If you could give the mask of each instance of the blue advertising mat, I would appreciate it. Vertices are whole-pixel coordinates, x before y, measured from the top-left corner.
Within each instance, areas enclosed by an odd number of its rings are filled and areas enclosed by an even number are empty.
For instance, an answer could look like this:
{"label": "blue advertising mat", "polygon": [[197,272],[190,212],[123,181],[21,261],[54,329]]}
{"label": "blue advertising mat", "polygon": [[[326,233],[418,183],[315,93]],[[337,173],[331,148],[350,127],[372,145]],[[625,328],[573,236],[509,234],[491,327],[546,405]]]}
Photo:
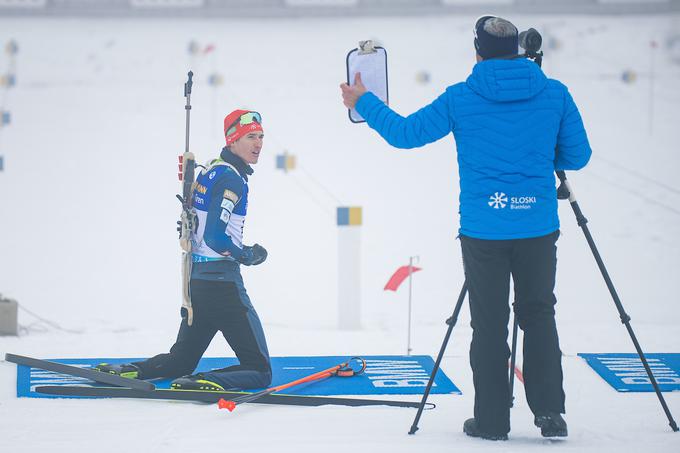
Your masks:
{"label": "blue advertising mat", "polygon": [[[410,395],[423,393],[434,366],[434,360],[429,356],[364,356],[367,366],[363,374],[350,377],[333,377],[290,388],[284,393],[298,395],[376,395],[397,394]],[[272,357],[273,379],[272,386],[283,384],[329,368],[346,361],[350,357],[336,356],[317,356],[313,357]],[[17,397],[45,398],[64,397],[37,393],[33,390],[38,386],[55,385],[98,385],[86,379],[18,365],[17,370]],[[82,359],[45,359],[52,361],[85,368],[91,368],[100,363],[126,363],[142,360],[138,358],[84,358]],[[459,390],[440,368],[435,378],[431,393],[436,394],[462,394]],[[237,364],[237,358],[203,358],[199,363],[196,372],[218,369]],[[169,388],[171,380],[153,380],[157,388]]]}
{"label": "blue advertising mat", "polygon": [[[634,353],[578,353],[606,382],[619,392],[653,392],[654,389],[638,355]],[[680,353],[650,353],[645,356],[659,387],[662,392],[680,391]]]}

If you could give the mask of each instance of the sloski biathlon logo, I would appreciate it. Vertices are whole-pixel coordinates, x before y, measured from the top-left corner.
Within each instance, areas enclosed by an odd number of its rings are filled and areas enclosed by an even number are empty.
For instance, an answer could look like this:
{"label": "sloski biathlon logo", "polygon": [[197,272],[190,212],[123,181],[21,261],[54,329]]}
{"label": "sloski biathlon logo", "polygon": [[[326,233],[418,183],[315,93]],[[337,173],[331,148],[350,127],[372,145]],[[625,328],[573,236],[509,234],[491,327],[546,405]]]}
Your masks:
{"label": "sloski biathlon logo", "polygon": [[531,209],[533,205],[537,203],[537,198],[534,196],[523,196],[519,197],[513,196],[509,197],[503,192],[496,192],[489,197],[488,205],[495,209],[504,209],[509,202],[511,210],[524,209]]}
{"label": "sloski biathlon logo", "polygon": [[493,195],[489,197],[490,201],[488,202],[489,206],[493,207],[494,209],[505,208],[506,205],[508,201],[508,199],[504,192],[495,192],[494,195]]}

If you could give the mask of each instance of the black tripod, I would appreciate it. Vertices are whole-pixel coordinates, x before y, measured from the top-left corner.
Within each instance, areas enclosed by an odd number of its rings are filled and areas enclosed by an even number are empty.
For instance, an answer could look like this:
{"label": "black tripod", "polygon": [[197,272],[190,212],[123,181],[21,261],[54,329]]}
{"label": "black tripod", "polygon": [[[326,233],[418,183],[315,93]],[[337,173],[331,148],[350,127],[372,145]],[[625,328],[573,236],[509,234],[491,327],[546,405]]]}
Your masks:
{"label": "black tripod", "polygon": [[[679,430],[667,405],[630,324],[631,319],[624,309],[588,228],[587,221],[578,204],[564,171],[555,171],[561,183],[558,189],[558,199],[568,199],[576,217],[577,223],[582,229],[599,268],[619,313],[621,321],[626,327],[632,341],[666,415],[669,421],[669,425],[675,433]],[[418,424],[449,340],[452,330],[455,325],[467,291],[467,283],[465,282],[462,288],[452,316],[445,321],[449,326],[419,407],[417,414],[408,434],[414,434],[418,429]],[[514,359],[516,350],[517,322],[515,317],[513,332],[513,343],[509,384],[511,390],[510,403],[512,407],[512,391],[513,387]]]}

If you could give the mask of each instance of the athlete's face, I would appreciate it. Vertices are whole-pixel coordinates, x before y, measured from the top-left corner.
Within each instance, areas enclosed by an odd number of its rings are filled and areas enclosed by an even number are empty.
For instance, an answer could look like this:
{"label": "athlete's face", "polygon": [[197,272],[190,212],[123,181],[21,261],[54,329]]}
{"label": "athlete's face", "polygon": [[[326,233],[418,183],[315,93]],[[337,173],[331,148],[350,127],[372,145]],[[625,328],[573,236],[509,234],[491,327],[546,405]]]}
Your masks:
{"label": "athlete's face", "polygon": [[263,145],[263,139],[264,135],[262,131],[253,131],[235,141],[230,147],[231,152],[236,155],[249,164],[256,164],[258,161],[261,149]]}

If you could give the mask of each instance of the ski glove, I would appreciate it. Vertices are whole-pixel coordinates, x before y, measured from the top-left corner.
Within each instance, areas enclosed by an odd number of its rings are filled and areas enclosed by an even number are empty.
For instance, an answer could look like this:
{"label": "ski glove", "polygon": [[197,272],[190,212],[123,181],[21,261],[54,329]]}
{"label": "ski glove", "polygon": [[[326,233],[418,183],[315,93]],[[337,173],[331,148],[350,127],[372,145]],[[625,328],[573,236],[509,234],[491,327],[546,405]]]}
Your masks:
{"label": "ski glove", "polygon": [[258,265],[265,261],[268,254],[265,248],[256,243],[252,246],[243,246],[241,257],[237,261],[242,264],[247,266],[254,265]]}

